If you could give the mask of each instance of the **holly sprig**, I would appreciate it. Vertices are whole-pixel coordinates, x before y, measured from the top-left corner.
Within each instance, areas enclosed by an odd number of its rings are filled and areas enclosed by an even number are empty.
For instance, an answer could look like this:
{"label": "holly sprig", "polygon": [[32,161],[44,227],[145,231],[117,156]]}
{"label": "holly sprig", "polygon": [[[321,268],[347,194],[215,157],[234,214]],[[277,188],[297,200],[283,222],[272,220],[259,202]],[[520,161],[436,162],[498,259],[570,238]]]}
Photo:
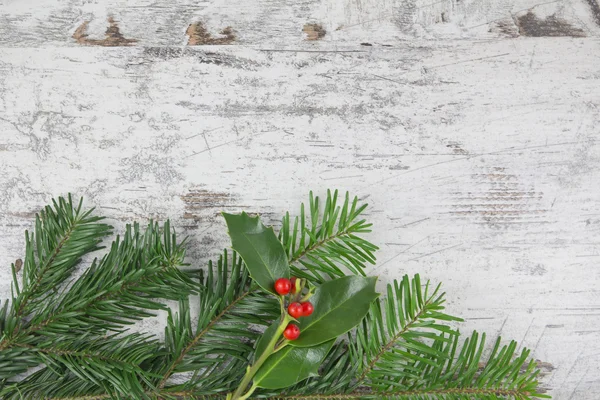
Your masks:
{"label": "holly sprig", "polygon": [[[254,364],[247,366],[246,373],[237,389],[227,396],[227,400],[245,400],[258,388],[276,389],[287,387],[316,374],[319,367],[336,339],[358,325],[368,312],[371,304],[379,295],[375,290],[377,277],[347,276],[331,280],[315,287],[304,278],[293,277],[289,280],[290,272],[287,256],[273,229],[263,225],[258,217],[252,217],[244,212],[238,215],[224,214],[234,250],[241,256],[251,276],[266,293],[277,295],[282,315],[265,332],[256,344]],[[304,362],[292,364],[285,370],[278,367],[300,359]]]}

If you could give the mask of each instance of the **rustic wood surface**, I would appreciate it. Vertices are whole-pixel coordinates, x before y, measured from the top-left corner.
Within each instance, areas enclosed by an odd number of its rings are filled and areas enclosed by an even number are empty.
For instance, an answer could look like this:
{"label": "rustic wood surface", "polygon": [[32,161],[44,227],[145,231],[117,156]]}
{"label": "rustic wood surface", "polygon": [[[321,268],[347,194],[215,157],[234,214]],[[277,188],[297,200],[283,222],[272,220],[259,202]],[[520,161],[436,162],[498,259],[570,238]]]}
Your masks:
{"label": "rustic wood surface", "polygon": [[[600,399],[600,142],[600,7],[596,0],[533,1],[523,0],[323,0],[170,1],[0,0],[0,298],[10,296],[10,263],[23,256],[23,230],[32,228],[33,214],[53,197],[71,192],[83,196],[120,230],[128,221],[171,218],[178,230],[192,238],[190,260],[201,265],[228,243],[219,210],[259,212],[275,226],[285,210],[295,211],[310,189],[323,195],[328,187],[351,191],[370,204],[368,216],[376,226],[371,239],[381,247],[378,265],[369,271],[387,281],[409,272],[445,283],[450,312],[466,317],[462,331],[480,330],[518,341],[544,363],[543,384],[557,400]],[[147,322],[143,328],[162,334],[161,317]]]}

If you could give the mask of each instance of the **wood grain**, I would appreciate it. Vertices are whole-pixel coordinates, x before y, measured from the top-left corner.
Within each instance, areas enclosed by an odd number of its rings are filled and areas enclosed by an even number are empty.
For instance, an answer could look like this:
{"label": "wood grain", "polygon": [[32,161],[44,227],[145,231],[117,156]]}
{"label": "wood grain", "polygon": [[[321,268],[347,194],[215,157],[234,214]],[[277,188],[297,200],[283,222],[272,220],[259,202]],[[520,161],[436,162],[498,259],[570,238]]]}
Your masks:
{"label": "wood grain", "polygon": [[[475,329],[517,340],[534,351],[534,357],[547,362],[543,382],[555,399],[597,400],[600,396],[600,304],[598,297],[600,249],[600,72],[600,26],[589,1],[540,2],[451,0],[436,2],[394,0],[198,2],[107,1],[103,3],[40,1],[39,9],[23,2],[0,3],[0,298],[10,295],[10,263],[23,257],[23,231],[32,227],[34,213],[53,197],[71,192],[82,195],[120,230],[128,221],[171,218],[182,234],[191,235],[190,261],[199,267],[228,243],[220,210],[258,212],[276,227],[285,210],[296,211],[311,189],[323,195],[328,187],[348,190],[370,203],[368,217],[376,224],[371,239],[381,247],[378,265],[370,271],[386,281],[409,272],[444,282],[451,312],[466,317],[463,332]],[[160,317],[140,327],[161,334]],[[73,37],[86,21],[84,36]],[[115,38],[117,47],[100,45]],[[302,29],[315,23],[322,31]]]}
{"label": "wood grain", "polygon": [[[0,4],[0,47],[73,47],[81,44],[72,36],[84,23],[89,40],[104,40],[110,25],[118,24],[120,34],[142,46],[176,46],[188,43],[188,26],[200,23],[206,33],[217,38],[224,29],[234,30],[237,44],[270,47],[293,47],[303,43],[308,36],[303,30],[307,24],[315,24],[328,34],[321,39],[328,44],[359,44],[392,45],[417,38],[429,40],[470,39],[495,39],[515,35],[545,35],[560,32],[567,36],[600,36],[600,26],[597,0],[324,0],[285,1],[281,0],[211,1],[182,0],[159,2],[147,0],[106,0],[101,2],[42,0],[30,1],[2,0]],[[525,16],[527,20],[521,25],[518,20]],[[106,21],[110,18],[114,21],[110,24]]]}

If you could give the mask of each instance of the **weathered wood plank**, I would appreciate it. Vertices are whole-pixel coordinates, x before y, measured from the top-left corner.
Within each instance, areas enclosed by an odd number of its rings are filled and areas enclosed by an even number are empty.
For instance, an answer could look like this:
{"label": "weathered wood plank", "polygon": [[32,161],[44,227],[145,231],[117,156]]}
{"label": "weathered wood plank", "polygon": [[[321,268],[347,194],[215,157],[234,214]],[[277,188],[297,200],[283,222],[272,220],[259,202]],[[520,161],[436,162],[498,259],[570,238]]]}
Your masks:
{"label": "weathered wood plank", "polygon": [[[524,36],[600,36],[599,6],[596,0],[330,0],[275,1],[271,0],[221,1],[203,1],[181,0],[165,2],[142,0],[131,1],[109,0],[100,2],[40,0],[35,2],[6,0],[0,3],[0,47],[17,47],[78,46],[83,44],[114,45],[170,46],[187,44],[190,37],[198,37],[194,27],[202,27],[200,36],[211,35],[213,42],[192,40],[192,44],[236,44],[266,47],[293,47],[306,44],[312,34],[305,31],[306,26],[318,27],[319,38],[307,44],[317,48],[333,44],[395,45],[414,38],[429,39],[497,39]],[[119,35],[134,42],[114,40],[117,27]],[[81,30],[86,32],[87,41],[81,41]]]}
{"label": "weathered wood plank", "polygon": [[[544,378],[556,399],[597,399],[600,392],[600,317],[597,288],[600,233],[599,167],[600,85],[600,40],[593,38],[522,38],[517,40],[437,42],[417,41],[387,47],[347,45],[342,52],[257,51],[242,46],[204,47],[142,47],[144,39],[123,27],[122,37],[139,40],[135,47],[104,48],[98,47],[0,49],[0,297],[10,294],[9,263],[23,256],[23,230],[31,227],[33,213],[53,197],[70,192],[82,194],[120,229],[126,221],[171,217],[180,231],[192,236],[191,259],[201,264],[227,244],[220,210],[261,212],[274,225],[285,210],[295,210],[310,188],[321,194],[329,187],[349,190],[371,203],[369,217],[376,224],[372,239],[381,246],[378,266],[371,271],[385,279],[418,272],[431,279],[445,282],[450,310],[468,318],[463,330],[479,329],[519,340],[534,350],[534,356],[556,366]],[[147,327],[158,332],[160,324],[154,320]]]}

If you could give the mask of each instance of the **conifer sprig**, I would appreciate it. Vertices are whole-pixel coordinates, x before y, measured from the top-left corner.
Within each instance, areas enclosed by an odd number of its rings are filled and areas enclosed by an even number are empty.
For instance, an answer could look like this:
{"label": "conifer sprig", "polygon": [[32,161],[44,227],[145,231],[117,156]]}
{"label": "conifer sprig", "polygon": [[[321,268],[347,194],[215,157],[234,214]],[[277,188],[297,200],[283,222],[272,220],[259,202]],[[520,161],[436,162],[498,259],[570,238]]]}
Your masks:
{"label": "conifer sprig", "polygon": [[25,259],[22,269],[22,285],[16,278],[16,268],[12,265],[13,277],[13,297],[11,303],[11,311],[5,316],[3,334],[0,338],[0,350],[7,348],[7,339],[17,334],[30,315],[38,312],[46,306],[48,297],[65,281],[84,255],[102,248],[99,244],[110,233],[112,228],[108,225],[100,222],[103,218],[91,215],[93,210],[82,211],[82,198],[75,207],[69,194],[68,199],[60,198],[53,202],[53,206],[47,206],[36,216],[34,233],[25,232]]}
{"label": "conifer sprig", "polygon": [[[463,320],[444,313],[444,293],[440,293],[440,284],[431,291],[429,281],[422,287],[419,275],[415,275],[412,280],[405,276],[400,282],[396,281],[387,285],[387,298],[373,304],[371,311],[363,323],[361,329],[357,329],[356,341],[360,343],[356,348],[357,355],[354,360],[358,363],[364,364],[358,382],[362,384],[369,382],[370,386],[381,389],[380,380],[392,377],[393,380],[411,379],[411,367],[425,363],[433,356],[441,356],[440,351],[434,346],[427,345],[427,341],[449,341],[459,333],[447,324],[447,322]],[[448,336],[439,336],[441,332]],[[400,376],[405,372],[407,376]]]}
{"label": "conifer sprig", "polygon": [[299,216],[292,218],[288,212],[284,216],[279,237],[289,258],[294,275],[318,282],[322,282],[328,279],[344,276],[348,272],[355,274],[365,275],[364,271],[368,264],[375,264],[374,252],[379,248],[361,236],[371,231],[372,224],[361,218],[368,204],[360,204],[357,196],[350,200],[350,195],[346,192],[343,204],[338,204],[338,190],[332,192],[328,190],[324,205],[319,197],[310,192],[308,210],[301,204]]}
{"label": "conifer sprig", "polygon": [[[65,284],[72,270],[81,260],[82,256],[98,248],[98,244],[110,230],[109,225],[96,223],[101,219],[81,210],[81,202],[74,208],[70,196],[68,201],[60,198],[55,204],[55,209],[46,208],[36,219],[36,232],[34,236],[27,235],[25,264],[22,287],[18,283],[14,269],[13,300],[9,309],[6,302],[0,312],[0,399],[25,390],[44,390],[35,380],[47,377],[47,373],[34,374],[19,383],[8,380],[40,364],[52,371],[66,371],[84,387],[91,385],[114,394],[143,394],[156,378],[149,367],[162,352],[162,348],[154,338],[138,334],[111,334],[107,331],[124,332],[126,326],[144,318],[154,315],[153,311],[168,308],[162,300],[182,300],[198,289],[197,284],[178,268],[184,265],[185,249],[172,232],[168,222],[162,228],[151,222],[143,232],[138,225],[128,226],[122,239],[117,237],[107,255],[100,260],[94,260],[89,268],[71,284]],[[31,398],[43,397],[41,391]],[[51,278],[40,276],[42,272]]]}
{"label": "conifer sprig", "polygon": [[[253,344],[260,334],[259,330],[250,328],[251,325],[266,326],[277,316],[279,306],[275,299],[260,294],[252,284],[252,280],[242,262],[235,252],[225,251],[215,264],[210,261],[206,273],[202,272],[200,277],[199,312],[195,326],[192,326],[192,317],[188,300],[180,301],[179,312],[169,314],[165,336],[167,348],[172,357],[157,387],[162,388],[174,373],[210,370],[212,375],[227,375],[239,370],[239,361],[246,362],[253,350]],[[193,378],[190,384],[198,383],[206,386],[206,373]],[[223,389],[229,388],[224,384]]]}

